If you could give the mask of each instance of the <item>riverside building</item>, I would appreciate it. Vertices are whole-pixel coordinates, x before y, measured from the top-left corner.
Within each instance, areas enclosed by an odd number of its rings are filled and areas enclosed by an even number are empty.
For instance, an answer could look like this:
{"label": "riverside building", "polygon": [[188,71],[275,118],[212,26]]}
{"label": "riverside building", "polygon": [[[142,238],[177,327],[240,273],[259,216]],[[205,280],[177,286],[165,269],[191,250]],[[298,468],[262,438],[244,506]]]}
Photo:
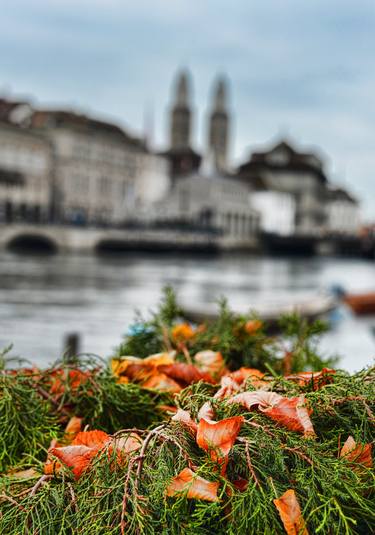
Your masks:
{"label": "riverside building", "polygon": [[26,128],[22,128],[13,122],[20,119],[28,110],[24,103],[0,101],[0,223],[12,223],[23,221],[37,223],[49,221],[50,216],[52,167],[50,142],[43,136]]}

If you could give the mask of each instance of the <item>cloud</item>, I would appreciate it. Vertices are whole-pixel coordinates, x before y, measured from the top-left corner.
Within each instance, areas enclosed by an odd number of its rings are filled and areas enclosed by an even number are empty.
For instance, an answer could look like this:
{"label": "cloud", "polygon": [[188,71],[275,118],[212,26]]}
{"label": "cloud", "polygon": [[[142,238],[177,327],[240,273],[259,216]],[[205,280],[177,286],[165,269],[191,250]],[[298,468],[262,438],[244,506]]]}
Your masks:
{"label": "cloud", "polygon": [[33,95],[40,101],[65,106],[79,106],[118,120],[134,129],[141,130],[143,111],[146,105],[154,107],[156,140],[159,145],[166,141],[166,110],[169,103],[171,82],[178,67],[186,64],[193,74],[195,107],[199,114],[196,118],[196,143],[202,147],[205,135],[205,119],[212,80],[219,71],[226,72],[231,80],[231,102],[236,132],[232,154],[237,160],[246,153],[249,145],[265,143],[286,130],[303,144],[321,146],[330,157],[331,169],[337,174],[341,168],[347,182],[365,197],[367,214],[374,213],[375,186],[372,177],[375,161],[372,144],[375,135],[375,73],[373,67],[373,51],[375,47],[375,6],[373,0],[316,0],[312,2],[268,0],[263,2],[212,0],[138,0],[134,2],[122,0],[14,0],[3,7],[0,23],[1,85],[10,85],[15,92]]}

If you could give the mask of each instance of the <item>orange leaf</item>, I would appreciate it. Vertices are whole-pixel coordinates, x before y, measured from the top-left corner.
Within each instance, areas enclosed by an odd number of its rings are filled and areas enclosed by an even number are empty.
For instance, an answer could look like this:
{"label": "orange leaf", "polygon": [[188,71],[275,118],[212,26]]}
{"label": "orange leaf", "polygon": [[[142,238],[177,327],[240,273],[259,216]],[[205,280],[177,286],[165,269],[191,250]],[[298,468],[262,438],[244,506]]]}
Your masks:
{"label": "orange leaf", "polygon": [[220,352],[215,352],[211,350],[206,350],[197,353],[194,358],[195,363],[202,372],[207,373],[214,377],[218,377],[224,373],[225,369],[225,363],[223,357]]}
{"label": "orange leaf", "polygon": [[219,501],[217,494],[219,483],[217,482],[210,482],[201,477],[197,476],[191,469],[185,468],[176,476],[173,479],[166,489],[166,496],[175,496],[181,493],[187,492],[186,497],[189,499],[197,499],[215,502]]}
{"label": "orange leaf", "polygon": [[332,369],[323,368],[320,372],[300,372],[293,375],[288,375],[284,378],[295,382],[300,386],[306,386],[312,384],[314,391],[329,383],[333,382],[333,375],[337,372]]}
{"label": "orange leaf", "polygon": [[189,412],[182,409],[178,409],[176,413],[176,414],[170,419],[176,422],[180,422],[186,426],[195,435],[197,430],[197,426],[196,422],[192,419],[190,414]]}
{"label": "orange leaf", "polygon": [[75,479],[79,479],[82,474],[89,466],[91,461],[100,449],[99,447],[95,448],[82,445],[73,445],[59,448],[52,448],[49,452],[60,460],[67,466],[72,469]]}
{"label": "orange leaf", "polygon": [[118,377],[118,382],[125,383],[129,381],[140,382],[148,381],[151,377],[158,374],[158,368],[163,365],[169,365],[174,363],[175,352],[171,352],[167,353],[162,353],[148,356],[147,358],[143,359],[131,356],[111,359],[111,365],[113,374]]}
{"label": "orange leaf", "polygon": [[243,367],[229,374],[229,378],[230,377],[240,385],[242,385],[249,378],[254,386],[260,386],[266,382],[260,380],[266,375],[257,369]]}
{"label": "orange leaf", "polygon": [[176,342],[181,342],[187,341],[194,337],[195,336],[195,332],[191,325],[187,323],[182,323],[177,325],[176,325],[172,328],[171,333],[171,338]]}
{"label": "orange leaf", "polygon": [[221,377],[221,386],[219,390],[217,391],[213,397],[216,399],[223,399],[227,397],[233,396],[240,388],[236,381],[230,376],[226,376]]}
{"label": "orange leaf", "polygon": [[199,421],[196,440],[199,447],[200,447],[209,453],[212,460],[219,463],[222,467],[223,474],[225,471],[229,452],[233,445],[236,439],[243,422],[243,416],[236,416],[225,419],[218,422],[208,421],[203,418]]}
{"label": "orange leaf", "polygon": [[250,411],[255,406],[268,417],[292,431],[303,432],[305,436],[314,436],[315,434],[311,421],[309,417],[309,412],[305,406],[305,401],[304,396],[290,398],[286,398],[273,392],[259,391],[253,392],[246,392],[239,394],[228,400],[228,403],[240,403]]}
{"label": "orange leaf", "polygon": [[200,409],[197,415],[197,417],[198,421],[202,419],[202,418],[206,420],[207,421],[213,421],[214,415],[214,411],[210,402],[208,401],[203,404],[203,405]]}
{"label": "orange leaf", "polygon": [[67,442],[71,442],[81,430],[81,427],[83,419],[75,416],[74,416],[72,417],[71,417],[65,429],[64,436],[64,437]]}
{"label": "orange leaf", "polygon": [[344,457],[353,464],[357,463],[362,465],[368,468],[372,468],[373,465],[372,460],[372,448],[371,444],[357,444],[352,436],[349,436],[342,448],[340,453],[340,457]]}
{"label": "orange leaf", "polygon": [[279,513],[287,535],[308,535],[308,533],[300,508],[294,489],[289,489],[280,498],[272,500],[274,503]]}
{"label": "orange leaf", "polygon": [[73,441],[71,445],[82,445],[93,448],[101,447],[105,446],[110,440],[110,436],[106,433],[100,430],[94,430],[88,431],[79,432]]}
{"label": "orange leaf", "polygon": [[182,363],[178,362],[171,365],[163,365],[158,368],[160,372],[164,373],[176,381],[183,384],[185,386],[198,382],[202,380],[209,383],[214,383],[212,377],[207,373],[202,372],[195,366],[191,364]]}
{"label": "orange leaf", "polygon": [[244,329],[246,333],[251,335],[256,333],[256,332],[262,328],[263,324],[260,320],[249,320],[245,323],[244,328]]}
{"label": "orange leaf", "polygon": [[181,392],[182,388],[177,382],[163,373],[158,373],[153,375],[146,381],[142,383],[142,387],[145,388],[174,393]]}

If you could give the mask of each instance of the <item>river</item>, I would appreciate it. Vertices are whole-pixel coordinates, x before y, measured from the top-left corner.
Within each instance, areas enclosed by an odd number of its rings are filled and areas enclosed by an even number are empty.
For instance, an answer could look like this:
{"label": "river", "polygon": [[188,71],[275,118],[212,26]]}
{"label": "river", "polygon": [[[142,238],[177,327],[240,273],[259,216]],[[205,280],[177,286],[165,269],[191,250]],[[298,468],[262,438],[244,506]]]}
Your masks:
{"label": "river", "polygon": [[[195,304],[212,302],[225,295],[233,307],[248,307],[256,308],[257,304],[277,300],[285,302],[314,294],[337,283],[350,291],[375,290],[375,263],[359,259],[311,258],[274,258],[236,254],[202,258],[174,255],[163,256],[134,254],[125,256],[19,255],[12,253],[0,253],[0,348],[13,344],[11,354],[21,356],[38,365],[47,365],[62,355],[64,335],[71,332],[79,332],[81,336],[81,351],[94,353],[104,357],[110,355],[133,320],[135,308],[145,313],[154,307],[160,298],[162,286],[172,284],[182,301]],[[373,362],[375,351],[375,316],[357,319],[344,306],[335,312],[332,330],[322,339],[321,350],[326,354],[337,354],[341,356],[340,366],[350,371],[357,370]]]}

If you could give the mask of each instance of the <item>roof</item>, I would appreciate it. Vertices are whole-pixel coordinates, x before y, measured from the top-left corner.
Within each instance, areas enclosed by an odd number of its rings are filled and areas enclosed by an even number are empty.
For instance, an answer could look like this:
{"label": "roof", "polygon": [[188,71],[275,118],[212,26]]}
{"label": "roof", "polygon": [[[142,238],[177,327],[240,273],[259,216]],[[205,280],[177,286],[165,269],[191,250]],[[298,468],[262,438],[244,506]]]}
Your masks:
{"label": "roof", "polygon": [[328,200],[333,201],[337,201],[341,200],[350,202],[354,204],[358,204],[358,200],[353,196],[346,190],[343,188],[338,187],[336,188],[331,188],[327,190],[327,196]]}
{"label": "roof", "polygon": [[51,127],[60,128],[67,128],[79,130],[86,132],[99,133],[103,133],[118,137],[127,142],[136,145],[142,146],[143,142],[139,139],[131,136],[120,127],[111,123],[89,117],[83,114],[79,114],[71,111],[59,110],[38,110],[33,113],[31,120],[31,126],[35,128],[47,128]]}
{"label": "roof", "polygon": [[259,177],[262,171],[268,170],[279,171],[290,170],[296,172],[310,172],[316,175],[322,182],[326,182],[327,178],[323,171],[323,163],[319,157],[313,153],[305,153],[299,152],[286,141],[282,140],[275,145],[270,150],[261,152],[253,152],[248,161],[241,165],[238,170],[239,175],[247,175]]}

